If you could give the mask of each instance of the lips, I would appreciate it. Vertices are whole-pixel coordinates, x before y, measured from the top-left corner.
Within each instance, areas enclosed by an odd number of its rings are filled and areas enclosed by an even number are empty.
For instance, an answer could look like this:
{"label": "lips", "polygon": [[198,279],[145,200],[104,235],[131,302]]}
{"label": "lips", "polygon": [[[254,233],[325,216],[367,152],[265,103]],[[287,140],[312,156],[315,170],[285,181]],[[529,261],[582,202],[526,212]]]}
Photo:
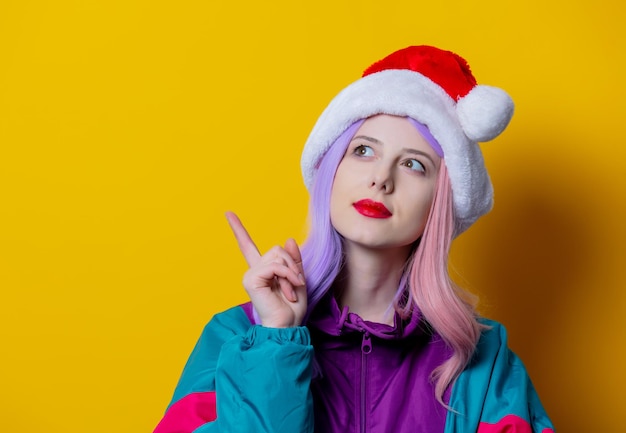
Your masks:
{"label": "lips", "polygon": [[374,218],[388,218],[392,216],[392,214],[382,203],[367,199],[354,202],[353,206],[359,213],[367,217]]}

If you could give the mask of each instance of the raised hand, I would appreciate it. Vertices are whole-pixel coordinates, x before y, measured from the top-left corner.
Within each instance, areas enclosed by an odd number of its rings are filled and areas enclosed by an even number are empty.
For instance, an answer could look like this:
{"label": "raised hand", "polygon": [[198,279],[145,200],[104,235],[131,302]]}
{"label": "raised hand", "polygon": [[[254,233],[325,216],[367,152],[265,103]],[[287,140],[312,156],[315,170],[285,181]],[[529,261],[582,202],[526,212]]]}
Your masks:
{"label": "raised hand", "polygon": [[275,246],[262,256],[238,217],[233,212],[227,212],[226,217],[238,243],[240,249],[250,268],[244,275],[243,284],[261,320],[262,326],[278,328],[297,326],[301,325],[307,308],[307,297],[300,250],[294,239],[288,239],[283,247]]}

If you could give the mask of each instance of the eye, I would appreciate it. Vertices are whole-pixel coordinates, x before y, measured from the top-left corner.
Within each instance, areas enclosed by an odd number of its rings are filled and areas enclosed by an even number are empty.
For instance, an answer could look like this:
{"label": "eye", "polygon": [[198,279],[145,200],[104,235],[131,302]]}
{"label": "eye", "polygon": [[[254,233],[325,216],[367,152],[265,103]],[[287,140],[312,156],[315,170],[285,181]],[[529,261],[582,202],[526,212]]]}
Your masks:
{"label": "eye", "polygon": [[353,151],[354,155],[361,156],[365,157],[374,156],[374,151],[370,146],[364,145],[358,145]]}
{"label": "eye", "polygon": [[409,168],[414,171],[419,172],[424,172],[426,171],[425,166],[421,162],[416,159],[409,159],[405,161],[404,161],[403,165]]}

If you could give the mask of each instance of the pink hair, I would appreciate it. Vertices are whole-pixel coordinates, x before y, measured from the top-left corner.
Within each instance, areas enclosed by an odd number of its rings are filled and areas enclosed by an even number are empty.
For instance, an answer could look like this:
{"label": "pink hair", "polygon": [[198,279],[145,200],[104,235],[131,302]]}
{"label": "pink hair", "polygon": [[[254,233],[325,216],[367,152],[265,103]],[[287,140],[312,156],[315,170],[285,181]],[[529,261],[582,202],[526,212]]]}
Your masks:
{"label": "pink hair", "polygon": [[408,302],[396,307],[404,315],[408,315],[415,304],[426,321],[453,351],[453,356],[432,372],[432,377],[435,382],[435,396],[440,403],[447,407],[443,400],[444,393],[464,369],[475,351],[483,326],[478,321],[478,316],[475,309],[475,300],[473,296],[460,288],[450,279],[448,271],[448,257],[455,230],[455,223],[450,182],[446,166],[443,160],[439,170],[435,194],[424,232],[409,264],[410,268],[407,282],[409,287]]}

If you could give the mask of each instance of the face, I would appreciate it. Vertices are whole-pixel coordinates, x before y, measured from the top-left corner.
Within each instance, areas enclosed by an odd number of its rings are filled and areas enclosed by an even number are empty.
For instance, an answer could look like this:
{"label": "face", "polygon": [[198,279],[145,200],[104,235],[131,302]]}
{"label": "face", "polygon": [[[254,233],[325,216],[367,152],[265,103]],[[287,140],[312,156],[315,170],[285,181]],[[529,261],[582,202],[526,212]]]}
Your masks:
{"label": "face", "polygon": [[337,169],[332,189],[330,204],[330,215],[333,226],[346,241],[369,248],[382,249],[408,247],[422,235],[427,220],[434,194],[440,159],[428,143],[406,118],[387,115],[378,115],[367,119],[357,131]]}

